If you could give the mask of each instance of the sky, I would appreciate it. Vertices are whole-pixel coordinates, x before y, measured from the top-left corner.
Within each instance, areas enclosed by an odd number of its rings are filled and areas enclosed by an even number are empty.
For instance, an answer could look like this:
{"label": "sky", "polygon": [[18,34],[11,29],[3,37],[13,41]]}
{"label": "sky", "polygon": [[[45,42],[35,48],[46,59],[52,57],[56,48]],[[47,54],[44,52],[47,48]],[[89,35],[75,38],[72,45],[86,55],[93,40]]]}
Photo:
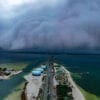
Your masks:
{"label": "sky", "polygon": [[2,48],[8,50],[28,49],[29,51],[30,49],[37,50],[48,50],[46,51],[52,50],[57,51],[76,50],[76,49],[83,50],[99,50],[100,48],[100,0],[15,0],[0,0],[0,48]]}

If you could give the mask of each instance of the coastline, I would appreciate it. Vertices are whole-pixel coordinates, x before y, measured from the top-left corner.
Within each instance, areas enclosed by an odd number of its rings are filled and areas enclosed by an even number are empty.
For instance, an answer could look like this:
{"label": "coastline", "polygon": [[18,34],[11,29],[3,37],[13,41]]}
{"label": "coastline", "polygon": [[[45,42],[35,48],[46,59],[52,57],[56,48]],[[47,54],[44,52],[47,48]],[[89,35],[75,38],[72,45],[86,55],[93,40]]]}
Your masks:
{"label": "coastline", "polygon": [[66,72],[68,76],[68,80],[71,84],[73,86],[72,91],[72,93],[74,100],[85,100],[85,97],[84,96],[77,86],[73,80],[69,71],[63,66],[62,67]]}
{"label": "coastline", "polygon": [[[35,77],[34,75],[34,77],[30,74],[32,73],[28,74],[28,75],[24,77],[27,82],[27,87],[25,84],[24,95],[26,95],[26,97],[28,100],[33,99],[31,100],[36,100],[31,98],[36,97],[38,97],[39,89],[41,88],[42,84],[42,76]],[[84,96],[78,87],[73,80],[69,71],[63,66],[61,66],[61,68],[66,74],[68,78],[68,81],[69,85],[72,89],[72,94],[73,100],[85,100],[85,97]]]}
{"label": "coastline", "polygon": [[10,75],[6,76],[7,75],[0,76],[0,80],[4,80],[8,79],[12,76],[14,76],[18,74],[22,73],[22,70],[18,71],[12,71]]}
{"label": "coastline", "polygon": [[100,97],[97,96],[93,94],[88,92],[79,86],[78,87],[82,93],[83,93],[85,98],[87,99],[85,100],[100,100]]}

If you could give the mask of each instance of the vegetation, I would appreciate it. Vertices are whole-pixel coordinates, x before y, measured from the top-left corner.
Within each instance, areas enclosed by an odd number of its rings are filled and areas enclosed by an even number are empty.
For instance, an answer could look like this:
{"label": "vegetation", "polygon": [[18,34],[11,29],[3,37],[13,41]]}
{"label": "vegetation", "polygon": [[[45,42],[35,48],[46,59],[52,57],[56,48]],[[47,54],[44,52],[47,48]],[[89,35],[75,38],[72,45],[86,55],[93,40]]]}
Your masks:
{"label": "vegetation", "polygon": [[28,64],[29,63],[3,63],[5,64],[0,64],[0,68],[7,68],[9,70],[13,70],[13,69],[17,71],[20,70],[24,69]]}
{"label": "vegetation", "polygon": [[80,87],[78,86],[80,90],[83,94],[86,100],[100,100],[100,97],[97,97],[97,96],[86,91]]}
{"label": "vegetation", "polygon": [[71,76],[77,79],[81,79],[81,75],[78,73],[71,73]]}
{"label": "vegetation", "polygon": [[[81,87],[77,84],[76,84],[78,88],[79,86],[80,91],[81,91],[85,98],[85,100],[100,100],[100,97],[99,97],[94,94],[90,93],[86,91]],[[74,78],[81,79],[81,75],[77,73],[71,73],[72,77]]]}

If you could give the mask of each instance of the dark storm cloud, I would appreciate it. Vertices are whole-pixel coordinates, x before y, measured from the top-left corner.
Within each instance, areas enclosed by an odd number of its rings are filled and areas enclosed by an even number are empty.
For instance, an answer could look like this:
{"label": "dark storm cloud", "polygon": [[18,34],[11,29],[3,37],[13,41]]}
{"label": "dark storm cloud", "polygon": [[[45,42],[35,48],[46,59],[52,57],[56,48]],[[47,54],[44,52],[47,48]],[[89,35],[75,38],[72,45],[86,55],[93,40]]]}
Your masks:
{"label": "dark storm cloud", "polygon": [[[4,19],[3,17],[4,22],[3,20],[4,23],[1,23],[0,27],[3,31],[0,32],[0,47],[7,49],[15,49],[34,48],[38,49],[36,48],[47,50],[63,50],[79,48],[88,49],[96,49],[100,48],[100,43],[99,45],[100,39],[100,1],[98,0],[63,0],[62,3],[57,3],[57,0],[56,1],[54,6],[52,1],[50,5],[50,0],[46,0],[49,2],[45,3],[41,4],[42,3],[37,3],[38,7],[33,6],[32,4],[30,5],[24,5],[19,8],[13,12],[14,16],[12,19],[12,17],[8,19],[6,18]],[[16,11],[18,12],[16,13],[15,11]]]}

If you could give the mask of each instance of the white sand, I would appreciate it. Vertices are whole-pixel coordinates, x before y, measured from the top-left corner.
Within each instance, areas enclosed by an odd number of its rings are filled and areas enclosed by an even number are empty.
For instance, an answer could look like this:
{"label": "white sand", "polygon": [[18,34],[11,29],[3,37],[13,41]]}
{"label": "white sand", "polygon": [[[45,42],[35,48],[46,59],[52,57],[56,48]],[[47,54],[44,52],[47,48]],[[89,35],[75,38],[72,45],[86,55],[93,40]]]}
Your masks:
{"label": "white sand", "polygon": [[83,95],[74,82],[71,76],[69,71],[62,66],[62,67],[66,72],[68,75],[68,80],[71,85],[72,87],[73,85],[72,92],[72,93],[74,100],[85,100],[84,96]]}
{"label": "white sand", "polygon": [[42,77],[44,76],[40,75],[42,76],[36,76],[38,77],[33,76],[30,74],[26,76],[25,75],[25,79],[26,79],[28,83],[26,87],[25,93],[27,98],[27,100],[36,100],[37,95],[38,97],[39,89],[41,88],[42,82]]}

